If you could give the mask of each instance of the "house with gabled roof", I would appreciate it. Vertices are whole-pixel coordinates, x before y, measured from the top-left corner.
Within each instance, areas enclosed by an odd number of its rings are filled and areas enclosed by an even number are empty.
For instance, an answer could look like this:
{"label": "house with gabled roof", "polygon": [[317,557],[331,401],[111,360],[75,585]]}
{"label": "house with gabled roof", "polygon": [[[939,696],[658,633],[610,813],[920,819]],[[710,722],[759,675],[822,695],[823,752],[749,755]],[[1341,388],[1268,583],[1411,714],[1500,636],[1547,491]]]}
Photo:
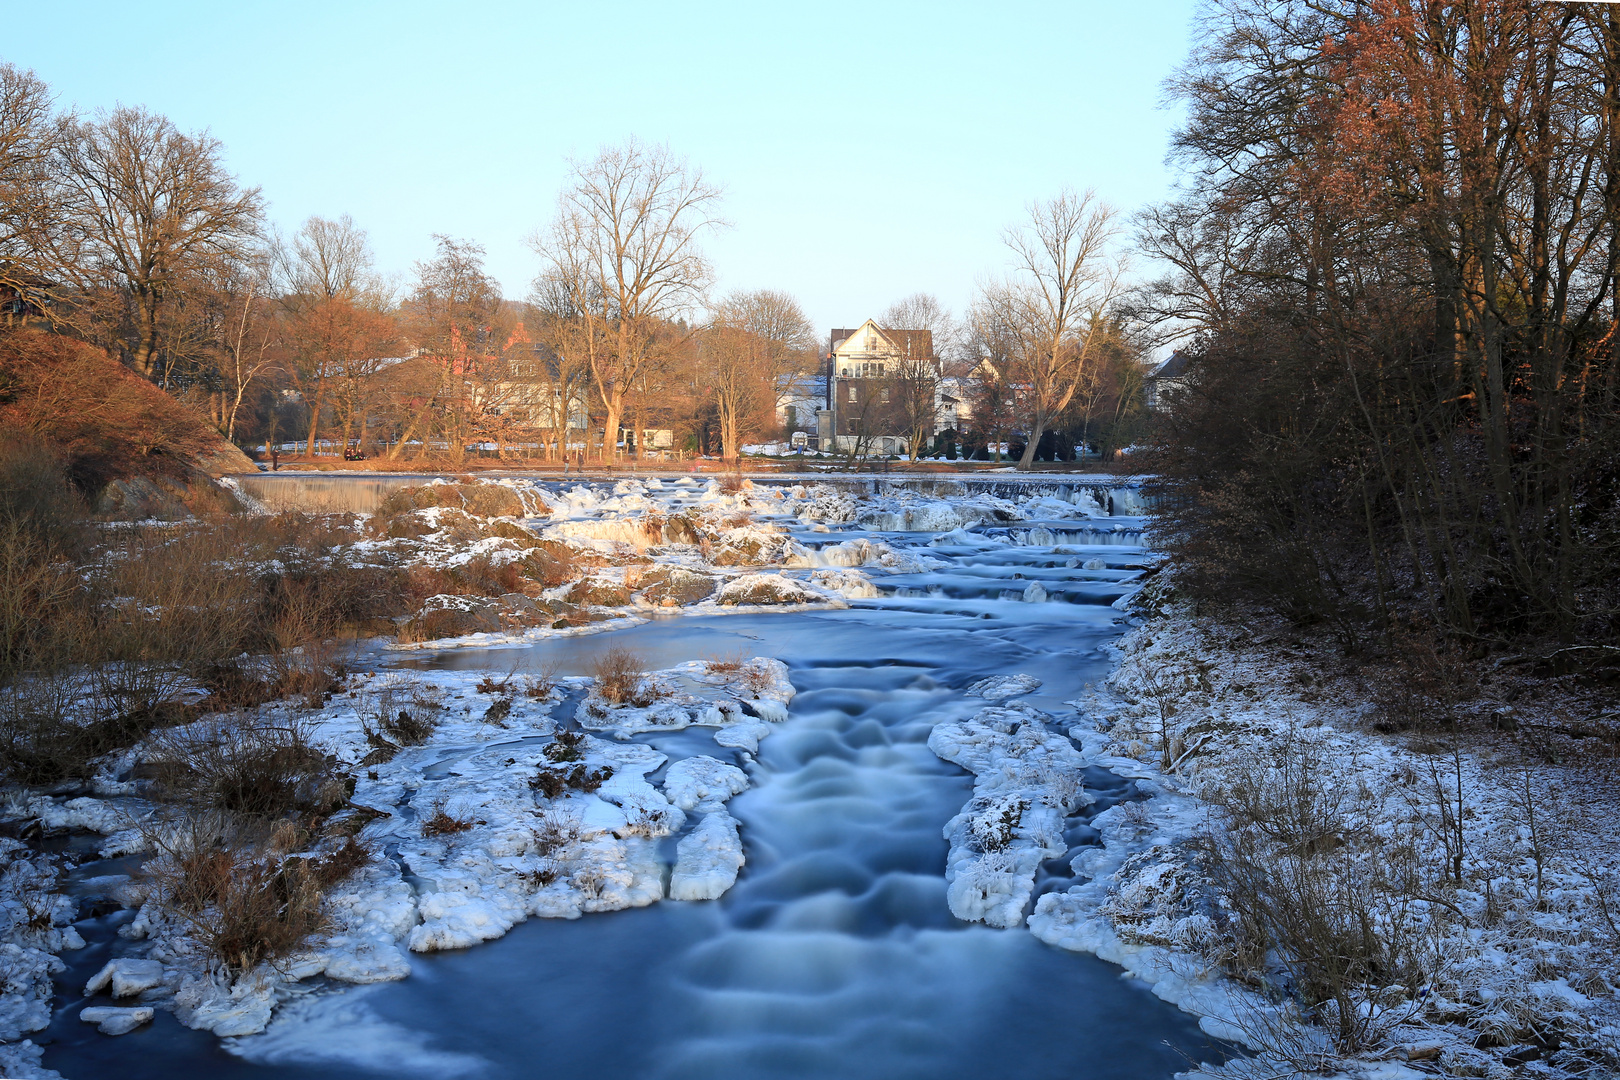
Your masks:
{"label": "house with gabled roof", "polygon": [[825,408],[818,413],[818,446],[824,452],[884,455],[908,452],[906,424],[900,409],[898,380],[917,363],[931,364],[937,371],[939,360],[934,351],[931,331],[882,327],[870,318],[857,327],[831,330],[825,372]]}
{"label": "house with gabled roof", "polygon": [[1150,411],[1160,410],[1189,387],[1191,375],[1191,358],[1178,349],[1146,376],[1143,381],[1143,395],[1145,408]]}

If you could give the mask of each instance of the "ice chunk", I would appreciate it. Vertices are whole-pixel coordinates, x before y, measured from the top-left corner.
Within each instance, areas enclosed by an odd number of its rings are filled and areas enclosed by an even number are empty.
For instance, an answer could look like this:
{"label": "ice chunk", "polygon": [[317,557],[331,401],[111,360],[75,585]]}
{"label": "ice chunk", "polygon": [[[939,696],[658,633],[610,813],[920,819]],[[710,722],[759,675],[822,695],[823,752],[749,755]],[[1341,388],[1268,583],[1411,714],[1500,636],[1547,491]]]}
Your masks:
{"label": "ice chunk", "polygon": [[664,782],[664,790],[670,801],[683,810],[691,811],[706,803],[714,807],[748,788],[749,784],[746,774],[734,766],[705,755],[699,755],[676,762],[669,767]]}
{"label": "ice chunk", "polygon": [[14,1040],[24,1033],[39,1030],[47,1026],[51,1018],[50,1001],[55,990],[50,975],[64,969],[65,965],[55,956],[35,948],[26,948],[9,942],[0,946],[0,985],[7,991],[0,995],[0,1040]]}
{"label": "ice chunk", "polygon": [[150,1007],[88,1007],[81,1010],[80,1015],[81,1021],[97,1024],[101,1033],[112,1036],[123,1035],[152,1020],[156,1011]]}
{"label": "ice chunk", "polygon": [[1100,558],[1093,558],[1084,562],[1081,566],[1082,569],[1091,570],[1102,570],[1107,568],[1106,562]]}
{"label": "ice chunk", "polygon": [[1032,581],[1025,590],[1022,598],[1024,603],[1044,603],[1049,595],[1039,581]]}
{"label": "ice chunk", "polygon": [[359,938],[344,936],[331,939],[327,948],[332,954],[325,964],[325,974],[331,978],[350,983],[364,984],[405,979],[410,973],[410,964],[404,952],[391,940],[385,937]]}
{"label": "ice chunk", "polygon": [[1032,692],[1042,685],[1042,680],[1026,674],[1018,673],[1009,675],[995,675],[977,681],[969,685],[964,692],[966,696],[980,698],[992,701],[1000,701]]}
{"label": "ice chunk", "polygon": [[26,1039],[18,1043],[0,1044],[0,1076],[22,1080],[63,1080],[61,1074],[54,1070],[44,1067],[42,1063],[43,1048]]}
{"label": "ice chunk", "polygon": [[271,979],[261,971],[256,970],[240,978],[230,987],[222,986],[210,976],[188,978],[175,997],[175,1015],[182,1023],[194,1029],[209,1031],[221,1038],[254,1034],[263,1031],[269,1022],[274,1004],[275,992]]}
{"label": "ice chunk", "polygon": [[418,903],[424,922],[412,929],[409,938],[409,946],[413,951],[422,952],[460,948],[503,936],[521,916],[522,912],[505,909],[482,896],[460,891],[439,891],[423,895]]}
{"label": "ice chunk", "polygon": [[163,966],[159,961],[127,958],[110,960],[86,985],[85,996],[93,996],[109,986],[112,997],[129,997],[161,984],[164,977]]}
{"label": "ice chunk", "polygon": [[714,739],[717,744],[723,747],[741,748],[752,753],[757,752],[760,741],[771,733],[771,725],[761,722],[744,722],[721,728],[715,732]]}
{"label": "ice chunk", "polygon": [[677,848],[677,863],[670,878],[670,898],[677,900],[703,900],[719,898],[732,886],[745,859],[738,833],[738,822],[723,810],[717,810],[705,816],[691,834],[681,840]]}

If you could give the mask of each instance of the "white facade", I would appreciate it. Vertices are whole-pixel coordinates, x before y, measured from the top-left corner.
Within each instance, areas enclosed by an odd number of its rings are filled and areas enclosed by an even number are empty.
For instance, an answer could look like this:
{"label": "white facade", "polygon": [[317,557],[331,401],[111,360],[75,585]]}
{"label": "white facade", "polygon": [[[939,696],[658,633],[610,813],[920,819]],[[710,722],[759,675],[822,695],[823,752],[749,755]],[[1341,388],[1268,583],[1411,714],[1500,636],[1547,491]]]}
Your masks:
{"label": "white facade", "polygon": [[896,374],[903,352],[873,320],[868,319],[850,335],[836,344],[833,350],[834,375],[838,378],[880,378]]}

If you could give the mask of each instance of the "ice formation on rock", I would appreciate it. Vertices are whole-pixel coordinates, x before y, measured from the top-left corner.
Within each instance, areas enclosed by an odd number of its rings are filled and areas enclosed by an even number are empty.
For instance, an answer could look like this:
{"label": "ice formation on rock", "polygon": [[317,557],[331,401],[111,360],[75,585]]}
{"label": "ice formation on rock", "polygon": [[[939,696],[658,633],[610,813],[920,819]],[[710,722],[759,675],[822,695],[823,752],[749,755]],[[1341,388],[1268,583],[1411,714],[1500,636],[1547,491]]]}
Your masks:
{"label": "ice formation on rock", "polygon": [[665,793],[674,805],[684,811],[714,808],[747,789],[750,783],[742,770],[711,757],[699,755],[676,762],[667,769],[663,785]]}
{"label": "ice formation on rock", "polygon": [[964,722],[936,725],[927,743],[940,758],[956,763],[975,775],[974,798],[944,828],[950,846],[946,871],[948,903],[954,916],[1003,928],[1022,925],[1033,892],[1036,871],[1043,860],[1060,856],[1068,849],[1063,837],[1063,817],[1091,801],[1083,789],[1083,758],[1068,739],[1046,730],[1047,715],[1027,705],[984,708]]}
{"label": "ice formation on rock", "polygon": [[679,842],[677,862],[670,878],[670,898],[676,900],[704,900],[717,898],[731,888],[745,860],[738,832],[738,823],[724,809],[716,809],[706,814],[693,831]]}

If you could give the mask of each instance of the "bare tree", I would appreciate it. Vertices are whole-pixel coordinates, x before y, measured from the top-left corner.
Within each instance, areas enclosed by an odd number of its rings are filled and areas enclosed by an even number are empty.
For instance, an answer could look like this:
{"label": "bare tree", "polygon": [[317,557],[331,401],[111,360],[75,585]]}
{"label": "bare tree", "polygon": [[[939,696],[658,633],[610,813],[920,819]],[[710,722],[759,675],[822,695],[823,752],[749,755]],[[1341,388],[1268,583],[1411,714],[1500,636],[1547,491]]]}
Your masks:
{"label": "bare tree", "polygon": [[267,258],[257,258],[243,265],[241,277],[235,283],[223,331],[221,374],[227,401],[222,424],[227,440],[234,441],[237,422],[244,400],[252,389],[280,368],[280,358],[276,347],[280,341],[281,322],[275,317],[269,287],[271,279]]}
{"label": "bare tree", "polygon": [[795,299],[787,294],[771,290],[733,293],[718,305],[704,336],[700,352],[703,377],[718,409],[723,455],[730,462],[739,456],[741,435],[749,419],[774,414],[783,381],[807,370],[815,361],[817,344],[814,329]]}
{"label": "bare tree", "polygon": [[712,273],[696,242],[704,231],[721,223],[714,213],[720,190],[665,147],[644,145],[633,138],[621,146],[604,149],[591,162],[574,162],[571,186],[560,196],[558,215],[550,230],[529,241],[558,279],[567,282],[587,327],[587,352],[596,388],[606,408],[602,456],[610,456],[624,410],[624,394],[639,381],[657,323],[672,319],[699,303]]}
{"label": "bare tree", "polygon": [[1117,232],[1115,212],[1089,191],[1079,194],[1066,190],[1053,199],[1030,205],[1028,223],[1005,233],[1005,242],[1014,254],[1014,270],[1007,278],[983,285],[979,313],[996,324],[997,333],[1011,338],[1011,371],[1007,373],[1028,420],[1027,442],[1018,468],[1029,469],[1046,426],[1069,405],[1107,323],[1103,315],[1120,293],[1123,264],[1110,250]]}
{"label": "bare tree", "polygon": [[399,442],[390,453],[391,458],[398,457],[405,444],[427,422],[437,425],[453,459],[459,462],[475,421],[469,389],[481,376],[478,369],[489,366],[492,323],[502,303],[498,284],[484,272],[484,248],[475,243],[440,235],[436,235],[437,257],[416,265],[417,283],[407,306],[410,323],[418,349],[419,366],[426,365],[421,379],[413,386],[413,401]]}
{"label": "bare tree", "polygon": [[0,61],[0,291],[21,302],[15,312],[0,312],[20,318],[26,315],[30,303],[49,314],[50,309],[41,293],[54,273],[52,253],[59,231],[59,215],[52,212],[54,195],[48,178],[56,131],[50,119],[51,97],[48,86],[33,73]]}
{"label": "bare tree", "polygon": [[[913,334],[891,335],[902,350],[889,377],[895,401],[894,412],[905,426],[911,459],[917,461],[924,443],[937,427],[944,358],[955,355],[959,334],[957,326],[949,311],[931,294],[919,292],[890,305],[879,318],[884,329],[909,330]],[[916,331],[926,332],[930,347],[922,349]]]}
{"label": "bare tree", "polygon": [[327,219],[317,215],[309,217],[290,240],[278,240],[273,247],[277,264],[291,298],[296,302],[310,303],[323,299],[343,299],[353,301],[382,293],[381,286],[373,270],[374,258],[366,231],[358,227],[348,214],[335,219]]}
{"label": "bare tree", "polygon": [[306,440],[306,454],[314,457],[325,407],[333,404],[346,439],[352,434],[354,420],[365,416],[374,377],[382,360],[397,350],[397,327],[385,307],[386,297],[376,286],[368,237],[347,215],[334,220],[311,215],[290,240],[278,239],[273,246],[273,257],[284,288],[282,303],[287,312],[296,373],[310,410]]}
{"label": "bare tree", "polygon": [[589,350],[591,328],[580,309],[574,305],[574,292],[569,282],[544,273],[534,281],[530,301],[538,350],[529,367],[512,373],[525,384],[531,416],[549,436],[548,457],[567,456],[577,406],[587,402],[591,377]]}
{"label": "bare tree", "polygon": [[82,253],[81,272],[91,280],[112,285],[121,295],[127,320],[125,349],[130,365],[150,379],[158,373],[164,310],[202,264],[236,253],[258,231],[263,207],[258,189],[242,189],[223,167],[219,142],[206,135],[184,135],[166,118],[139,108],[121,108],[86,121],[68,115],[60,120],[54,167],[61,186],[66,218]]}

